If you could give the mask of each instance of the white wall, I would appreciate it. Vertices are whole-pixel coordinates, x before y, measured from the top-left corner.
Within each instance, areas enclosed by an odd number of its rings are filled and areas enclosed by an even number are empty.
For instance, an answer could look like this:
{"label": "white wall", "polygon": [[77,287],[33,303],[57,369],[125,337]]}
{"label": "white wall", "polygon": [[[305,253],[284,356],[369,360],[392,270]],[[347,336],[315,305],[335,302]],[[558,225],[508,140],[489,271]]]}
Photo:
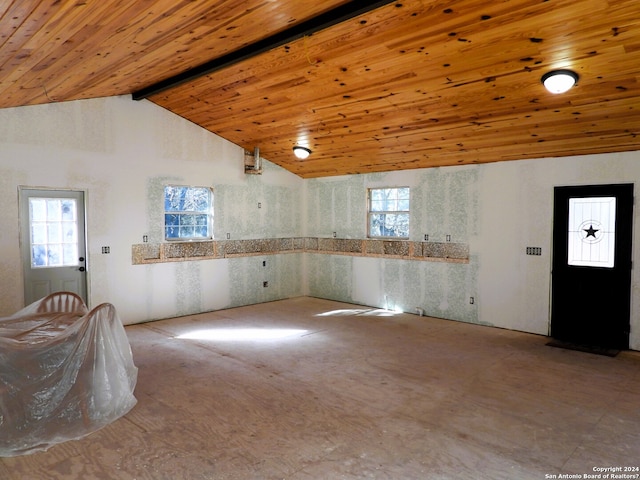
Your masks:
{"label": "white wall", "polygon": [[[479,272],[480,297],[482,301],[481,318],[488,320],[498,326],[544,334],[548,333],[553,215],[553,190],[555,186],[640,182],[640,152],[623,153],[493,164],[484,166],[480,190],[482,219],[480,223],[483,227],[475,248],[482,253]],[[630,344],[633,349],[640,349],[640,319],[638,315],[640,304],[640,272],[637,268],[632,271],[631,333]],[[633,249],[633,265],[640,261],[640,246],[637,241],[640,224],[638,218],[640,211],[636,208],[634,212]],[[541,246],[544,254],[540,257],[523,255],[526,246]]]}
{"label": "white wall", "polygon": [[[160,242],[163,235],[162,191],[166,183],[214,187],[215,229],[219,238],[245,239],[302,236],[301,211],[303,180],[268,162],[264,162],[264,174],[245,175],[243,149],[147,101],[136,102],[125,96],[0,110],[0,199],[4,208],[0,212],[0,269],[0,315],[13,313],[23,306],[23,288],[18,225],[18,186],[85,190],[87,212],[89,303],[94,306],[107,301],[115,304],[123,321],[129,323],[301,295],[303,291],[299,275],[271,278],[269,291],[262,291],[261,257],[181,262],[147,265],[131,265],[131,247],[148,234],[150,242]],[[301,255],[272,255],[269,262],[283,271],[300,272]],[[110,246],[110,255],[101,254],[101,246]]]}
{"label": "white wall", "polygon": [[[263,176],[244,175],[242,149],[146,101],[134,102],[128,97],[107,98],[0,110],[0,223],[0,315],[12,313],[22,307],[23,291],[18,229],[18,186],[79,189],[87,191],[90,303],[113,302],[125,324],[306,294],[414,312],[418,306],[429,315],[543,334],[548,333],[553,187],[563,185],[640,182],[640,152],[546,159],[303,180],[266,161]],[[218,236],[240,239],[304,236],[359,238],[366,237],[366,187],[404,185],[412,187],[411,240],[421,241],[426,233],[434,241],[444,241],[445,236],[470,246],[471,263],[459,264],[312,254],[283,254],[269,257],[272,290],[260,290],[263,256],[132,266],[130,248],[148,234],[151,242],[162,241],[161,188],[167,182],[215,187],[215,228]],[[640,273],[633,269],[631,348],[640,349]],[[526,246],[542,247],[542,256],[525,256]],[[639,211],[635,210],[634,239],[638,239]],[[640,249],[634,240],[634,264],[638,265]],[[111,246],[110,255],[101,255],[101,246]],[[477,303],[469,305],[469,297],[474,296]]]}
{"label": "white wall", "polygon": [[[465,265],[412,261],[317,255],[310,255],[307,263],[310,295],[412,312],[421,307],[428,315],[547,335],[549,326],[553,199],[555,186],[640,182],[640,152],[504,162],[464,167],[453,167],[309,180],[306,184],[308,235],[329,237],[334,230],[341,236],[363,239],[366,235],[366,188],[378,186],[412,186],[411,240],[420,241],[429,233],[429,240],[443,242],[449,233],[453,242],[467,243],[470,248],[470,263]],[[631,348],[640,350],[640,271],[634,268],[632,275]],[[527,246],[542,247],[542,256],[525,255]],[[638,238],[640,210],[636,208],[634,218],[634,239]],[[634,266],[640,259],[640,244],[634,242]],[[476,300],[472,306],[469,302],[471,295]]]}

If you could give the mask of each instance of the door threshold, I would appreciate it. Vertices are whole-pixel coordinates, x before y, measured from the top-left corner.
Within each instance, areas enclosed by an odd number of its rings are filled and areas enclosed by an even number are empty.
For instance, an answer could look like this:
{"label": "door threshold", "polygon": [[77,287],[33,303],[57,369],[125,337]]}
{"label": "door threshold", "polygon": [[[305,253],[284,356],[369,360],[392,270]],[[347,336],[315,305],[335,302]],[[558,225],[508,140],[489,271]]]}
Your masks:
{"label": "door threshold", "polygon": [[609,348],[590,345],[571,343],[573,342],[567,342],[555,339],[551,339],[551,340],[545,344],[549,346],[588,353],[607,356],[611,357],[615,357],[620,351],[619,349],[613,349]]}

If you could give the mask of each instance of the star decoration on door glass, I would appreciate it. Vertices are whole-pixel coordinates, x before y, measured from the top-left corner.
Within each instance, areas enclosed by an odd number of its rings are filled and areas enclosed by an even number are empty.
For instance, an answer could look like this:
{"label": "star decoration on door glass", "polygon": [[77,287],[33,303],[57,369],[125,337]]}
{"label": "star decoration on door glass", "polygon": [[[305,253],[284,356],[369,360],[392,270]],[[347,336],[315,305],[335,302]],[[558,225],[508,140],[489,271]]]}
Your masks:
{"label": "star decoration on door glass", "polygon": [[603,238],[605,238],[607,230],[605,228],[598,220],[592,218],[582,222],[575,231],[582,243],[589,244],[595,244],[601,242]]}
{"label": "star decoration on door glass", "polygon": [[587,233],[585,238],[592,237],[595,239],[596,237],[595,233],[599,231],[599,229],[595,229],[594,230],[593,225],[590,225],[588,229],[582,229]]}

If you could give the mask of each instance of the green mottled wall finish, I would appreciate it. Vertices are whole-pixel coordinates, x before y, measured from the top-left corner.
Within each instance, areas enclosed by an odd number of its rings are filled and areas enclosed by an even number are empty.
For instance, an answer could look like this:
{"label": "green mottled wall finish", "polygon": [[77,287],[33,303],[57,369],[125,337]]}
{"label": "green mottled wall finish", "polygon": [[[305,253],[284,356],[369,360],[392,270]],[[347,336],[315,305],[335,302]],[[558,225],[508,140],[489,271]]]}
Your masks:
{"label": "green mottled wall finish", "polygon": [[364,238],[366,234],[366,188],[365,183],[366,175],[308,180],[307,189],[307,236],[330,237],[335,231],[338,238]]}
{"label": "green mottled wall finish", "polygon": [[[297,187],[267,184],[260,175],[246,175],[246,181],[241,184],[214,184],[215,210],[215,238],[220,239],[227,239],[226,234],[230,233],[230,239],[245,239],[290,237],[301,236],[302,228],[302,223],[301,219],[302,189]],[[263,170],[276,169],[281,168],[268,162],[263,162]]]}
{"label": "green mottled wall finish", "polygon": [[[408,185],[411,189],[410,239],[421,242],[427,233],[430,241],[444,242],[449,234],[452,242],[472,244],[478,228],[478,171],[476,167],[450,169],[437,168],[419,171],[383,173],[308,181],[307,192],[308,234],[329,237],[335,230],[340,238],[366,238],[366,188]],[[470,297],[477,297],[478,261],[471,248],[470,263],[420,262],[392,259],[373,259],[359,260],[352,257],[329,255],[307,254],[308,282],[309,295],[415,313],[420,308],[427,315],[479,324],[477,303],[470,304]]]}
{"label": "green mottled wall finish", "polygon": [[[214,193],[214,238],[224,240],[228,232],[231,239],[253,239],[300,236],[302,232],[302,189],[300,184],[289,186],[266,180],[263,175],[243,175],[240,182],[213,183],[205,178],[196,186],[212,186]],[[302,258],[300,254],[253,256],[228,259],[228,278],[226,284],[228,303],[215,308],[224,308],[252,304],[303,295]],[[206,297],[207,289],[214,288],[212,275],[221,270],[220,260],[205,260],[207,268],[200,262],[176,262],[166,267],[175,278],[175,288],[171,293],[175,297],[176,315],[187,315],[208,310]],[[149,244],[164,243],[163,218],[163,206],[164,186],[169,184],[180,185],[194,184],[178,176],[158,176],[147,179],[146,230]],[[263,170],[278,174],[282,168],[264,161]],[[268,281],[268,287],[263,287],[263,281]]]}
{"label": "green mottled wall finish", "polygon": [[[266,302],[303,295],[302,287],[303,283],[301,261],[301,254],[285,254],[281,255],[255,256],[233,258],[229,260],[231,302],[230,307]],[[263,286],[263,281],[268,281],[268,287]]]}
{"label": "green mottled wall finish", "polygon": [[185,182],[178,177],[151,177],[147,179],[146,209],[147,229],[148,241],[152,243],[159,243],[164,241],[164,187],[167,185],[180,185]]}
{"label": "green mottled wall finish", "polygon": [[429,234],[429,241],[446,241],[446,235],[451,235],[451,241],[456,242],[467,243],[473,235],[477,235],[478,203],[478,194],[477,190],[478,172],[477,168],[465,169],[446,169],[436,168],[421,171],[418,177],[419,181],[412,189],[411,237],[416,240],[422,239],[424,234]]}
{"label": "green mottled wall finish", "polygon": [[308,287],[311,296],[355,303],[353,300],[352,289],[353,267],[353,257],[343,256],[336,256],[320,254],[307,254],[308,278]]}
{"label": "green mottled wall finish", "polygon": [[190,265],[186,263],[177,263],[175,267],[175,282],[176,288],[175,295],[177,309],[179,316],[202,312],[202,298],[201,271],[201,266],[195,261],[195,265]]}

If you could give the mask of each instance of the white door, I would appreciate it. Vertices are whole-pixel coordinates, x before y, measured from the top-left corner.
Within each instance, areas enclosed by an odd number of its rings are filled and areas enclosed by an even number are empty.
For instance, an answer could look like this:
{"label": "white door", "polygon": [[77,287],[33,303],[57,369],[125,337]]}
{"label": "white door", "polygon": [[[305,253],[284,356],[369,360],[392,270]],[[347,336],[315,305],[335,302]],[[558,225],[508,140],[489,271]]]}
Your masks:
{"label": "white door", "polygon": [[79,191],[32,189],[20,188],[21,247],[24,276],[24,288],[25,306],[51,293],[59,291],[69,291],[77,294],[87,301],[85,219],[84,192]]}

